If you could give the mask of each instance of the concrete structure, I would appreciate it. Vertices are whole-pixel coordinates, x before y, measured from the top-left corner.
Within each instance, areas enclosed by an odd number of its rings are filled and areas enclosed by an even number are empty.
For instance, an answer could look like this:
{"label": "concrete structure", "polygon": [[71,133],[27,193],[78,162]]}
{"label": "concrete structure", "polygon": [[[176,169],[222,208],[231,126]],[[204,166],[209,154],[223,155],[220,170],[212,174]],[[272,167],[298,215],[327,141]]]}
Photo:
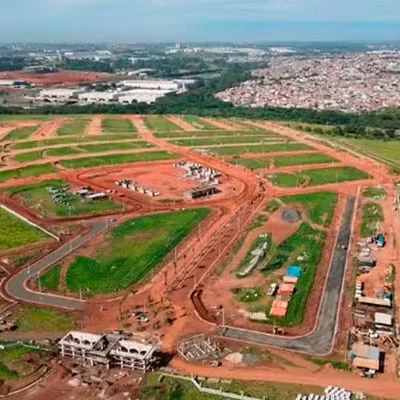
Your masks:
{"label": "concrete structure", "polygon": [[117,101],[119,93],[115,92],[102,92],[95,91],[91,92],[87,92],[79,94],[78,97],[79,101],[82,102],[100,104],[114,103],[113,102]]}
{"label": "concrete structure", "polygon": [[376,312],[374,316],[374,319],[375,325],[381,325],[391,327],[393,326],[393,319],[392,315],[384,313]]}
{"label": "concrete structure", "polygon": [[16,83],[16,81],[14,80],[0,79],[0,87],[13,87]]}
{"label": "concrete structure", "polygon": [[392,303],[390,299],[361,296],[361,297],[358,298],[358,301],[363,304],[367,304],[369,305],[386,307],[390,308],[392,305]]}
{"label": "concrete structure", "polygon": [[350,357],[353,361],[353,366],[359,368],[364,368],[371,369],[377,371],[380,369],[380,360],[381,352],[378,347],[365,345],[358,342],[353,344],[350,355]]}
{"label": "concrete structure", "polygon": [[206,186],[194,188],[187,190],[184,192],[184,196],[191,199],[195,199],[203,197],[212,195],[218,192],[217,186],[213,185],[208,185]]}
{"label": "concrete structure", "polygon": [[208,336],[204,334],[200,334],[189,338],[183,339],[178,345],[177,350],[179,355],[183,358],[188,361],[197,361],[215,357],[219,354],[218,353],[219,349],[216,342],[213,338]]}
{"label": "concrete structure", "polygon": [[152,344],[141,343],[137,341],[129,340],[125,340],[122,336],[111,334],[105,334],[101,335],[75,331],[70,331],[60,340],[59,345],[62,357],[70,357],[80,361],[85,365],[103,365],[108,369],[112,367],[126,368],[138,370],[145,372],[151,369],[159,360],[157,356],[157,347]]}
{"label": "concrete structure", "polygon": [[169,93],[175,92],[170,90],[155,90],[139,89],[123,92],[123,94],[119,97],[118,102],[122,104],[131,104],[135,102],[142,103],[152,104],[159,98],[163,97]]}
{"label": "concrete structure", "polygon": [[59,88],[57,89],[45,89],[40,91],[38,98],[38,100],[53,102],[65,102],[70,100],[77,99],[77,93],[80,91],[77,89],[73,89]]}

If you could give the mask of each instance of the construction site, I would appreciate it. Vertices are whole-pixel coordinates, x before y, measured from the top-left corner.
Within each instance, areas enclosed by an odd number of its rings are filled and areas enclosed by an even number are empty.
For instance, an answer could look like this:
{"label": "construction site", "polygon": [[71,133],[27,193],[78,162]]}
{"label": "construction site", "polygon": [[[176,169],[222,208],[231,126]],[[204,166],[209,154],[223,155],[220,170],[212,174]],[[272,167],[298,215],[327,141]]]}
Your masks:
{"label": "construction site", "polygon": [[[81,399],[107,392],[110,399],[120,399],[161,366],[170,379],[192,379],[191,375],[212,379],[277,381],[318,386],[322,392],[297,390],[293,399],[348,399],[363,398],[359,392],[395,399],[400,388],[397,296],[399,275],[395,273],[400,240],[396,240],[400,227],[395,179],[383,164],[326,145],[278,123],[204,118],[202,122],[215,123],[215,130],[197,130],[178,116],[152,116],[126,115],[113,117],[115,125],[127,120],[132,131],[111,136],[102,130],[104,115],[87,118],[83,134],[56,134],[59,127],[74,121],[69,117],[56,123],[12,120],[0,123],[1,139],[6,150],[0,170],[0,203],[12,211],[12,216],[4,215],[3,231],[17,240],[0,249],[0,265],[4,273],[1,289],[5,300],[0,318],[7,326],[3,331],[29,337],[21,328],[19,307],[40,307],[75,316],[75,326],[54,332],[56,359],[60,360],[43,379],[43,384],[26,387],[24,399],[47,398],[57,386]],[[281,185],[269,176],[308,173],[313,165],[295,163],[296,157],[318,153],[335,160],[318,166],[319,182],[308,181],[292,186]],[[237,162],[239,144],[231,145],[231,137],[251,137],[239,157],[248,159],[269,158],[270,167],[251,169]],[[364,209],[372,201],[381,207],[383,216],[365,235]],[[369,187],[385,188],[385,196],[369,199],[363,193]],[[15,139],[9,132],[33,125],[30,136]],[[162,119],[163,128],[152,129],[148,118]],[[338,169],[353,173],[338,183]],[[223,388],[224,398],[236,398],[230,387]],[[279,166],[280,157],[291,157],[291,165]],[[210,139],[207,153],[197,151]],[[37,231],[39,226],[60,240]],[[30,256],[17,265],[21,252]],[[241,398],[259,398],[244,391]],[[53,336],[42,331],[38,338]],[[41,140],[34,138],[40,128]],[[201,384],[202,389],[218,390]],[[201,137],[201,145],[192,144]],[[6,314],[10,308],[15,318]]]}

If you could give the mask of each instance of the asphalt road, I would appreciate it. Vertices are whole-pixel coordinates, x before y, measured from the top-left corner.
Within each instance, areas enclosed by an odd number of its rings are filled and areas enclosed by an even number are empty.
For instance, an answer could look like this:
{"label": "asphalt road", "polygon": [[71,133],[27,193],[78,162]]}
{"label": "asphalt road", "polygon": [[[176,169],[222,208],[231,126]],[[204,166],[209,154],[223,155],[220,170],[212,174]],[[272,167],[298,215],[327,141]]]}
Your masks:
{"label": "asphalt road", "polygon": [[37,277],[39,273],[65,257],[73,251],[86,243],[100,233],[107,229],[110,224],[109,218],[87,222],[90,227],[90,231],[84,235],[76,238],[58,248],[53,252],[29,266],[14,276],[10,278],[5,287],[6,291],[12,298],[26,302],[36,303],[40,305],[76,310],[82,310],[86,302],[76,299],[37,292],[27,289],[25,282],[30,278]]}
{"label": "asphalt road", "polygon": [[340,297],[347,260],[347,250],[342,249],[341,246],[347,248],[349,244],[352,226],[352,222],[355,209],[355,197],[348,197],[346,201],[341,224],[337,239],[337,245],[333,255],[325,290],[323,296],[322,303],[318,317],[316,328],[311,334],[300,338],[286,338],[282,336],[275,336],[263,333],[248,331],[231,327],[221,328],[220,335],[229,338],[249,342],[304,352],[315,355],[323,355],[327,354],[331,351],[336,330],[336,326],[337,316],[340,305]]}

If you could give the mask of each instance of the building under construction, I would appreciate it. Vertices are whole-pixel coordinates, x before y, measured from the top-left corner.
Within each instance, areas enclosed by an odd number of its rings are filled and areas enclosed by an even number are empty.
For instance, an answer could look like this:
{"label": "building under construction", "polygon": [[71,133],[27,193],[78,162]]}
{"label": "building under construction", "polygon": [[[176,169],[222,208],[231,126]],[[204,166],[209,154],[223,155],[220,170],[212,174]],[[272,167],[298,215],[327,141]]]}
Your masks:
{"label": "building under construction", "polygon": [[191,199],[195,199],[212,195],[219,192],[218,188],[214,185],[205,185],[207,186],[192,188],[184,192],[184,196]]}
{"label": "building under construction", "polygon": [[209,358],[215,358],[218,356],[219,350],[218,346],[214,338],[208,336],[204,334],[200,334],[187,338],[183,339],[178,345],[177,350],[181,357],[188,361],[198,361],[203,360]]}
{"label": "building under construction", "polygon": [[104,365],[108,369],[113,367],[126,368],[138,370],[145,372],[154,368],[160,362],[160,354],[156,345],[133,340],[126,340],[122,335],[108,334],[94,334],[83,332],[71,331],[60,340],[59,345],[62,357],[70,357],[81,362],[86,366]]}

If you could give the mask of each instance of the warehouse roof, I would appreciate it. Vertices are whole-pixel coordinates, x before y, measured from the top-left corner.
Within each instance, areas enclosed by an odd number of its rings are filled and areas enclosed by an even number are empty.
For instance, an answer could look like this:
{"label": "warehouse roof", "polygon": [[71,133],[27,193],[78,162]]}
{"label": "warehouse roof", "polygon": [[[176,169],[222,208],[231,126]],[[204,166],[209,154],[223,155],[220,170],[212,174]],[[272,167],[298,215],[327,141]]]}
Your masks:
{"label": "warehouse roof", "polygon": [[375,315],[375,324],[385,325],[390,326],[392,326],[393,322],[393,320],[392,315],[384,313],[376,312]]}
{"label": "warehouse roof", "polygon": [[380,350],[378,347],[366,345],[358,342],[353,344],[351,352],[357,357],[355,358],[361,358],[379,361],[380,357]]}
{"label": "warehouse roof", "polygon": [[364,368],[376,370],[379,370],[380,368],[379,360],[374,360],[358,357],[356,357],[353,361],[353,366],[359,368]]}

